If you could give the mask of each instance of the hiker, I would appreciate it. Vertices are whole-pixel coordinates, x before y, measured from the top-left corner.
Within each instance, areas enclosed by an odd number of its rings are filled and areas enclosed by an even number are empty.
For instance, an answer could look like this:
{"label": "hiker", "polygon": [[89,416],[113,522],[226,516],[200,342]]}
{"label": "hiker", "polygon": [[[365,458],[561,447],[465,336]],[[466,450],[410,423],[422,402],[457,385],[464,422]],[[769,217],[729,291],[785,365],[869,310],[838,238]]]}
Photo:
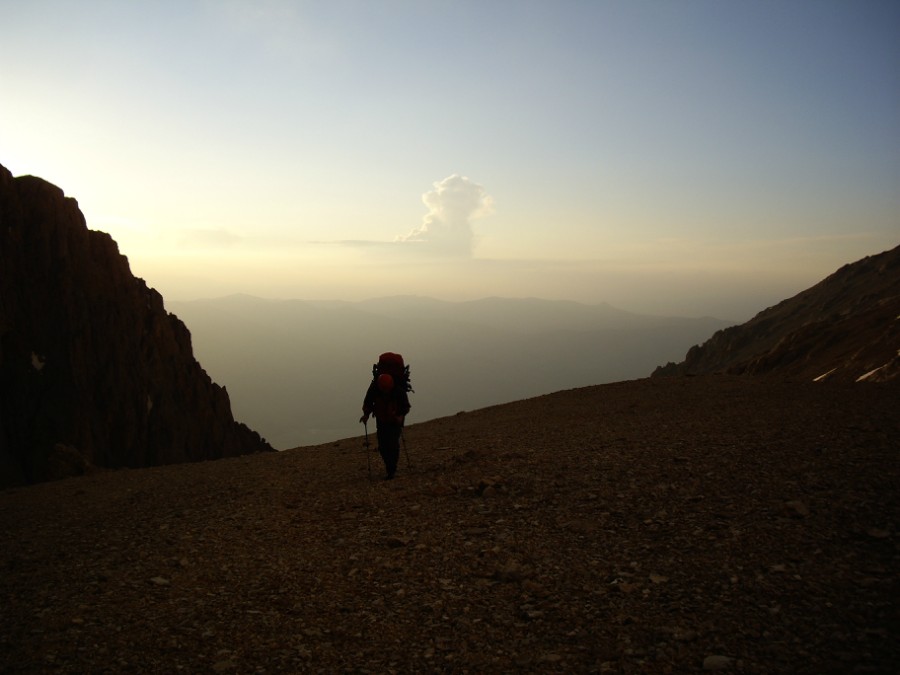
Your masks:
{"label": "hiker", "polygon": [[362,408],[363,412],[360,422],[365,424],[372,413],[376,419],[378,450],[384,462],[387,480],[394,479],[400,452],[400,438],[405,418],[411,408],[408,393],[411,389],[409,382],[409,367],[404,365],[401,355],[388,352],[379,356],[379,361],[373,367],[373,377],[365,395]]}

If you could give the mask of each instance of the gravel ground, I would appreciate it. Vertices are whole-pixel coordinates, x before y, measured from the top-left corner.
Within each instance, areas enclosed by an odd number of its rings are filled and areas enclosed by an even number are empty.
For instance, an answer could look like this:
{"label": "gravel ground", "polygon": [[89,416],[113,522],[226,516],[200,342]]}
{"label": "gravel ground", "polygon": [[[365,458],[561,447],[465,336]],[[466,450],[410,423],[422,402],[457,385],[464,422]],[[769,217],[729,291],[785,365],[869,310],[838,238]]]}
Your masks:
{"label": "gravel ground", "polygon": [[805,383],[749,378],[646,379],[569,391],[409,426],[397,479],[384,482],[379,455],[365,451],[362,437],[279,453],[145,470],[115,471],[0,492],[0,673],[548,672],[685,673],[712,670],[751,673],[897,673],[900,669],[898,488],[900,484],[900,384]]}

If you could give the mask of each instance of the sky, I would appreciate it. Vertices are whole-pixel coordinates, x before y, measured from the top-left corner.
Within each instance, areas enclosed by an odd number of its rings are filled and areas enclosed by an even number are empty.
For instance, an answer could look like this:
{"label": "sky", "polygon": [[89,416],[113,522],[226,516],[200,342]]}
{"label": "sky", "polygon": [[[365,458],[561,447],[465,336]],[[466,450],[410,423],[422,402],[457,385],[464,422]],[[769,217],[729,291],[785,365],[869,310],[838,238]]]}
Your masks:
{"label": "sky", "polygon": [[136,1],[0,0],[0,162],[15,175],[37,174],[76,198],[90,228],[110,232],[137,275],[169,299],[184,300],[243,293],[276,298],[355,300],[400,293],[463,300],[497,295],[602,302],[639,312],[743,320],[806,288],[845,264],[900,245],[900,4],[894,0],[594,0],[488,0],[448,2],[425,0],[176,0]]}

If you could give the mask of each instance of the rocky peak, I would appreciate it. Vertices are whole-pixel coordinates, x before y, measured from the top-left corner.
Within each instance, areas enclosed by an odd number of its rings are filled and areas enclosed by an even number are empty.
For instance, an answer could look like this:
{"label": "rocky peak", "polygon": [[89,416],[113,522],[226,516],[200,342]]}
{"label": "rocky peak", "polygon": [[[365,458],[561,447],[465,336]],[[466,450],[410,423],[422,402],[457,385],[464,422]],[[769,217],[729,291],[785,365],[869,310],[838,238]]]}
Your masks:
{"label": "rocky peak", "polygon": [[89,230],[76,201],[66,197],[61,189],[35,176],[14,177],[0,165],[0,433],[0,486],[39,481],[78,471],[88,467],[138,467],[217,458],[273,449],[259,435],[233,419],[227,391],[213,382],[193,356],[190,333],[178,318],[165,311],[162,295],[131,274],[127,258],[120,254],[116,242],[106,233]]}
{"label": "rocky peak", "polygon": [[691,348],[682,363],[671,363],[656,370],[653,376],[717,374],[776,374],[807,379],[833,379],[849,381],[884,381],[900,378],[900,246],[893,249],[844,266],[814,286],[761,312],[745,324],[718,331],[706,342]]}

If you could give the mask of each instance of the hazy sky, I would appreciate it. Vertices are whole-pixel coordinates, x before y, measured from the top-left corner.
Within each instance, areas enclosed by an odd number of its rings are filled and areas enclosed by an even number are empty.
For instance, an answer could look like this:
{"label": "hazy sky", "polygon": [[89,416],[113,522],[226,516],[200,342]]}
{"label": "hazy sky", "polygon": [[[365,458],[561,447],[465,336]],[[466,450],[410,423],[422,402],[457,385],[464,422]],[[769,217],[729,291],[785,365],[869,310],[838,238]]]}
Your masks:
{"label": "hazy sky", "polygon": [[441,1],[420,0],[22,1],[0,0],[0,162],[16,175],[37,174],[77,198],[91,228],[111,232],[136,273],[173,300],[242,292],[275,297],[358,299],[401,292],[457,299],[513,294],[612,303],[626,309],[743,319],[807,287],[841,265],[900,244],[900,2],[807,0]]}

